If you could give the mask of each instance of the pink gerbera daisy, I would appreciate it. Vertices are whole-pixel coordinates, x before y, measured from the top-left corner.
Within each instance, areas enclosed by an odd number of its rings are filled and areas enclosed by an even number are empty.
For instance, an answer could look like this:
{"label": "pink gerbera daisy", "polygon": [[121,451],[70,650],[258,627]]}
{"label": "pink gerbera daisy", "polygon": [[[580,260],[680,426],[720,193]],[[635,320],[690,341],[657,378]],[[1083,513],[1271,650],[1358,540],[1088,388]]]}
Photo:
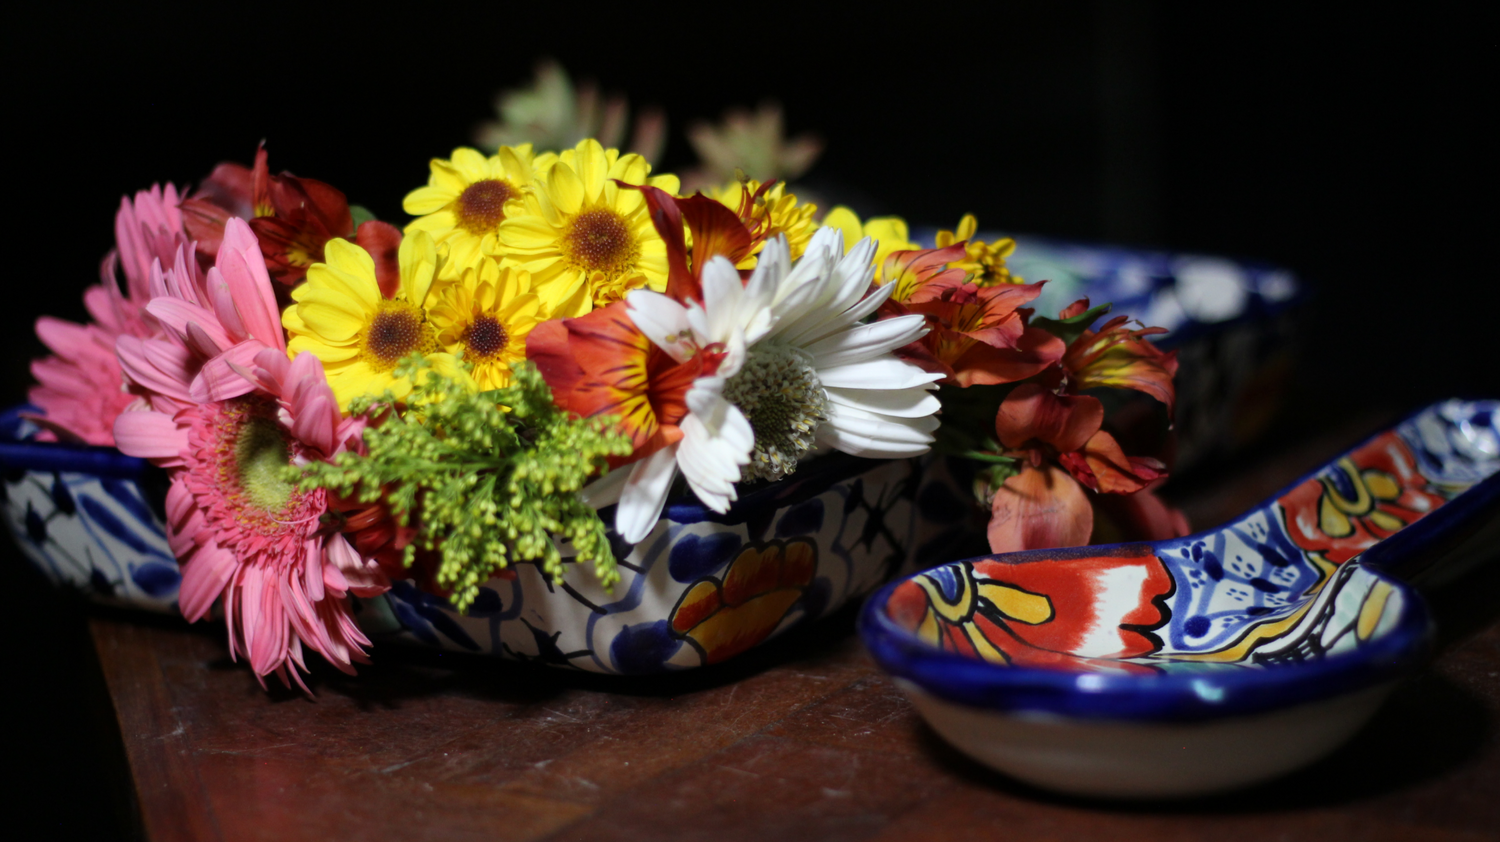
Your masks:
{"label": "pink gerbera daisy", "polygon": [[[221,597],[233,654],[247,658],[258,678],[275,673],[285,682],[303,683],[295,667],[306,670],[302,648],[310,647],[348,673],[370,643],[353,622],[348,593],[371,597],[390,588],[379,561],[363,557],[338,529],[326,490],[303,491],[283,476],[283,469],[360,447],[363,419],[342,419],[318,358],[306,353],[289,362],[279,330],[270,280],[249,227],[238,219],[229,221],[218,261],[202,287],[163,272],[152,283],[168,293],[153,298],[147,310],[165,326],[162,339],[120,343],[126,376],[147,392],[152,409],[142,405],[117,417],[114,433],[120,450],[166,466],[172,479],[166,505],[168,542],[184,566],[179,605],[189,621],[200,620]],[[239,384],[210,375],[219,360]],[[251,342],[260,344],[248,360],[236,359]]]}
{"label": "pink gerbera daisy", "polygon": [[122,199],[115,224],[117,246],[101,265],[101,283],[86,289],[83,300],[93,322],[81,325],[46,316],[36,320],[36,334],[54,355],[32,362],[31,370],[38,384],[29,391],[28,400],[44,412],[35,418],[43,427],[39,440],[75,440],[97,445],[113,445],[113,420],[134,398],[125,390],[115,350],[116,339],[122,335],[145,338],[154,334],[157,326],[143,311],[150,297],[149,279],[153,263],[171,265],[178,254],[193,255],[186,238],[176,189],[169,184],[165,189],[156,186]]}

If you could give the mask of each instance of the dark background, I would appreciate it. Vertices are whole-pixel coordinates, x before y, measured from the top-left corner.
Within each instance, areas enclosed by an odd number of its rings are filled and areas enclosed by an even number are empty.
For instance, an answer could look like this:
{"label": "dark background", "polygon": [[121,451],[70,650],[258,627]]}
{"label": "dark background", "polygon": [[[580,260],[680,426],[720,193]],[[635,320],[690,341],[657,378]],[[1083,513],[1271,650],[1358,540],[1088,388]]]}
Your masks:
{"label": "dark background", "polygon": [[[576,74],[667,110],[674,131],[662,169],[686,167],[692,156],[681,132],[688,123],[772,96],[783,101],[791,130],[818,132],[827,147],[808,184],[853,199],[863,213],[900,213],[915,225],[951,225],[967,210],[992,229],[1260,258],[1291,267],[1318,289],[1291,393],[1291,415],[1312,421],[1373,407],[1408,408],[1451,394],[1500,394],[1495,335],[1494,180],[1495,30],[1475,14],[1433,7],[1361,6],[1338,10],[1269,5],[998,3],[974,13],[950,4],[915,4],[899,15],[783,4],[684,6],[647,20],[645,6],[415,4],[399,14],[347,3],[341,11],[231,3],[170,15],[133,6],[87,13],[49,3],[6,20],[4,52],[8,174],[4,342],[0,357],[5,402],[19,401],[28,385],[27,360],[42,354],[30,324],[42,312],[82,321],[80,296],[112,242],[112,219],[121,195],[161,181],[189,185],[222,160],[249,162],[259,139],[268,140],[272,167],[331,182],[382,217],[401,222],[400,197],[426,180],[428,159],[466,143],[500,87],[526,83],[537,58],[554,55]],[[126,787],[114,729],[78,609],[7,564],[17,581],[8,654],[9,762],[34,783],[8,795],[85,836],[109,835],[123,807],[106,798],[76,810],[78,793]]]}

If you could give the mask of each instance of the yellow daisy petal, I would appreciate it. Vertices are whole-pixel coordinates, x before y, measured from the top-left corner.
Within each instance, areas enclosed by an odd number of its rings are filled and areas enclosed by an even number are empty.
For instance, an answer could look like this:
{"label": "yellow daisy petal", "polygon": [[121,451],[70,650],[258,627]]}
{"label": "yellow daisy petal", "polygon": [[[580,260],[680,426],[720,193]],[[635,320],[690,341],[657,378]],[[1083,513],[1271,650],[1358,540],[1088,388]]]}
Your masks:
{"label": "yellow daisy petal", "polygon": [[403,210],[407,213],[414,216],[421,216],[442,210],[459,197],[456,191],[439,187],[425,186],[411,191],[403,200]]}

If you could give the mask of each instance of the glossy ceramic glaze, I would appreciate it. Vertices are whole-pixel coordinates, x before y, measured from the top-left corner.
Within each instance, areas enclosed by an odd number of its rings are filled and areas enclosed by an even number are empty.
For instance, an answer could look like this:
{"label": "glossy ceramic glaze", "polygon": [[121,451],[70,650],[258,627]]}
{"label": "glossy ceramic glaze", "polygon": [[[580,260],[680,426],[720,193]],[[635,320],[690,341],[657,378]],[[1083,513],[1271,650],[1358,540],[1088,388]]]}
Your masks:
{"label": "glossy ceramic glaze", "polygon": [[968,754],[1006,773],[1041,786],[1092,795],[1157,797],[1196,794],[1250,783],[1293,769],[1333,749],[1373,713],[1387,688],[1424,658],[1430,625],[1420,598],[1403,579],[1427,573],[1492,532],[1500,507],[1500,402],[1447,401],[1420,411],[1220,529],[1169,541],[1018,553],[955,562],[907,578],[880,591],[862,612],[861,632],[877,662],[894,675],[938,733]]}
{"label": "glossy ceramic glaze", "polygon": [[[648,673],[690,668],[724,660],[799,623],[818,618],[914,566],[914,559],[951,558],[975,529],[943,463],[937,460],[864,461],[836,453],[812,462],[787,481],[748,489],[726,515],[712,513],[690,498],[669,503],[656,528],[639,545],[615,544],[623,579],[607,594],[587,570],[572,570],[561,585],[553,586],[530,564],[485,583],[469,612],[460,615],[443,599],[400,581],[384,596],[356,602],[356,617],[372,640],[456,649],[604,673]],[[5,468],[3,512],[20,548],[54,583],[124,607],[175,612],[180,572],[165,540],[162,509],[165,475],[143,462],[110,449],[31,442],[32,426],[14,410],[0,416],[0,463]]]}

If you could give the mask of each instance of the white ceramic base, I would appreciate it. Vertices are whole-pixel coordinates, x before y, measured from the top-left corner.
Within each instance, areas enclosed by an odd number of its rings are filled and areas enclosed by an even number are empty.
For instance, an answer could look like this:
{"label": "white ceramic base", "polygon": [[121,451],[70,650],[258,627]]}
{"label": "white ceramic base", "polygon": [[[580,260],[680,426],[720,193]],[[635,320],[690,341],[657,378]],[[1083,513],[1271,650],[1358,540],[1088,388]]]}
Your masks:
{"label": "white ceramic base", "polygon": [[1134,799],[1182,797],[1213,793],[1267,780],[1315,761],[1336,749],[1368,721],[1394,686],[1390,683],[1343,696],[1264,714],[1198,723],[1138,723],[1069,719],[1050,714],[1022,712],[1007,714],[957,704],[935,697],[905,679],[894,680],[940,736],[973,759],[1028,784],[1077,795]]}

